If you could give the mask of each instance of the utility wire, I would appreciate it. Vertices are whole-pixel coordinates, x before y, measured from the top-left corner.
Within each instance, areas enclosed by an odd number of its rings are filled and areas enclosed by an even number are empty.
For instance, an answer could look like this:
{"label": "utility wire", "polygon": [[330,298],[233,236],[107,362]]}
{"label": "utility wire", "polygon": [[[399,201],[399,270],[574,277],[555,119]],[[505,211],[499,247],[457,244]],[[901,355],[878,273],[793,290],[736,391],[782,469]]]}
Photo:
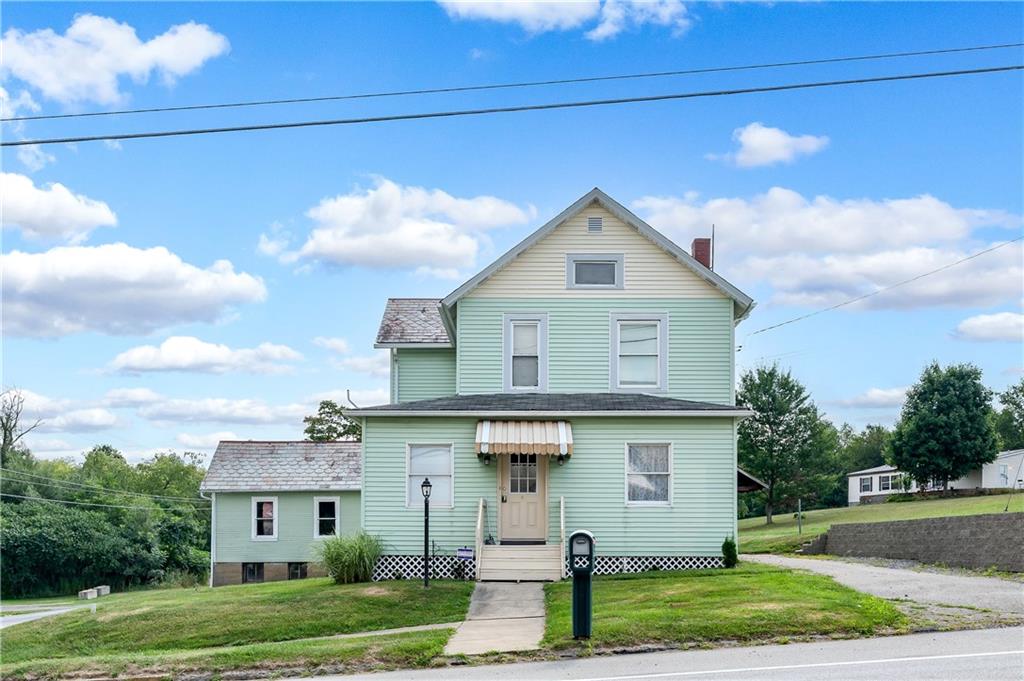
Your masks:
{"label": "utility wire", "polygon": [[825,308],[820,309],[752,332],[745,337],[746,338],[810,318],[869,298],[946,270],[973,259],[992,252],[1016,242],[1024,240],[1024,235],[1007,241],[975,253],[958,260],[935,269],[896,283]]}
{"label": "utility wire", "polygon": [[1016,71],[1024,69],[1024,65],[1008,65],[1004,66],[962,70],[918,73],[852,79],[812,82],[725,90],[676,93],[647,96],[548,103],[525,105],[403,114],[356,118],[318,120],[205,128],[51,138],[29,139],[1,142],[0,147],[90,142],[95,141],[174,137],[223,133],[372,123],[411,120],[474,116],[502,113],[580,108],[635,103],[640,103],[798,90],[886,82],[925,79]]}
{"label": "utility wire", "polygon": [[16,117],[0,118],[0,122],[62,119],[182,111],[237,108],[290,104],[380,98],[432,94],[440,94],[599,82],[753,70],[835,63],[900,58],[993,50],[1022,47],[1024,43],[1011,43],[918,51],[888,53],[729,66],[710,67],[654,72],[648,72],[480,85],[444,87],[324,96],[230,102],[78,113],[32,115]]}
{"label": "utility wire", "polygon": [[[41,482],[37,484],[66,486],[110,493],[165,500],[186,501],[197,503],[210,503],[206,500],[197,498],[165,495],[158,495],[124,490],[120,490],[66,480],[0,467],[1,471],[8,475],[23,476],[29,478],[37,478],[41,480],[50,482]],[[13,481],[35,484],[34,480],[15,479]]]}
{"label": "utility wire", "polygon": [[33,501],[37,501],[73,505],[112,508],[131,509],[148,511],[159,510],[165,510],[153,507],[105,504],[52,499],[41,497],[35,497],[6,493],[0,493],[0,496],[5,497],[16,498]]}

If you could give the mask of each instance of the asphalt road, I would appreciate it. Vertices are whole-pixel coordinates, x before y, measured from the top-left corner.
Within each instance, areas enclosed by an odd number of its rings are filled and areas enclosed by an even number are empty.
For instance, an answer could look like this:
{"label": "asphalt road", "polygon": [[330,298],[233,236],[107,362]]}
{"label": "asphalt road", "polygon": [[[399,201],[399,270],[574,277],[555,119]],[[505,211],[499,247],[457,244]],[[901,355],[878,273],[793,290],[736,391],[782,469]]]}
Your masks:
{"label": "asphalt road", "polygon": [[595,657],[574,660],[378,673],[362,676],[319,677],[348,681],[439,680],[464,681],[505,680],[526,681],[640,681],[747,680],[792,681],[914,681],[925,680],[978,681],[1021,681],[1024,677],[1024,628],[1005,628],[825,642],[694,651],[679,651]]}
{"label": "asphalt road", "polygon": [[0,617],[0,629],[20,623],[28,622],[69,612],[83,606],[73,606],[69,607],[47,608],[21,614],[18,614],[16,609],[9,609],[4,611]]}
{"label": "asphalt road", "polygon": [[827,559],[799,558],[764,554],[760,555],[744,555],[743,560],[812,571],[830,576],[840,583],[860,591],[888,599],[899,598],[912,600],[917,602],[964,606],[1024,615],[1024,584],[999,578],[936,573],[897,568],[881,567],[859,563]]}

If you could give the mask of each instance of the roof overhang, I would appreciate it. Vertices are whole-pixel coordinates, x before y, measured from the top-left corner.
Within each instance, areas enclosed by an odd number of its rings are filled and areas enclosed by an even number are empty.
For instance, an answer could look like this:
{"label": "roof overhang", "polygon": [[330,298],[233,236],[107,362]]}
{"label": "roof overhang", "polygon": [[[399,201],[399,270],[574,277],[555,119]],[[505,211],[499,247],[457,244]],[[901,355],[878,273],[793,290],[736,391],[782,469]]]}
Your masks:
{"label": "roof overhang", "polygon": [[346,416],[363,417],[367,416],[384,417],[436,417],[441,416],[504,419],[526,419],[535,420],[550,417],[560,418],[579,417],[724,417],[745,418],[753,415],[753,411],[740,409],[732,410],[612,410],[590,411],[532,411],[468,410],[422,410],[376,409],[371,407],[354,410],[343,410]]}
{"label": "roof overhang", "polygon": [[551,220],[514,246],[503,255],[440,301],[442,316],[451,335],[452,328],[449,310],[461,299],[563,223],[591,204],[596,202],[625,223],[631,226],[712,286],[734,301],[734,316],[736,323],[749,315],[755,304],[752,298],[741,291],[715,272],[697,262],[690,254],[635,215],[600,189],[595,187]]}
{"label": "roof overhang", "polygon": [[386,342],[382,343],[374,343],[373,347],[377,349],[449,349],[453,348],[452,343],[427,343],[401,342],[389,343]]}

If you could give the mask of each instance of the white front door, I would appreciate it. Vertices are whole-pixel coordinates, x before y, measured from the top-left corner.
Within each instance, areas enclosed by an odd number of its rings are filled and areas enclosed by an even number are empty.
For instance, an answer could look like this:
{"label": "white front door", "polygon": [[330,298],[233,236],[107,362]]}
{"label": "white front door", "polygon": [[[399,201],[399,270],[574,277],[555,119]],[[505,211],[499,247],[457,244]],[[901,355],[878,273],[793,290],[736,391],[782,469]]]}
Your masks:
{"label": "white front door", "polygon": [[544,543],[547,531],[547,491],[546,487],[547,457],[534,454],[508,454],[499,457],[500,473],[500,533],[502,541],[538,542]]}

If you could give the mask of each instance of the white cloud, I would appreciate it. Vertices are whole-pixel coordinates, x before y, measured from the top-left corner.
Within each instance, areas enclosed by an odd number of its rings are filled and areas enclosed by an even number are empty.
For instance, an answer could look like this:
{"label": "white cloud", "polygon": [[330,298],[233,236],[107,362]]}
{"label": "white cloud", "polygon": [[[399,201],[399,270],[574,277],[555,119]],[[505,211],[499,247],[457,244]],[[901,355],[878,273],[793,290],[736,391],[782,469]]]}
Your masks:
{"label": "white cloud", "polygon": [[219,260],[206,269],[194,266],[162,247],[139,249],[118,243],[92,247],[58,247],[42,253],[11,252],[0,256],[4,277],[3,300],[5,333],[25,336],[52,337],[87,331],[119,335],[145,333],[175,324],[201,321],[212,322],[222,317],[229,307],[237,304],[262,301],[267,293],[261,278],[235,271],[229,260]]}
{"label": "white cloud", "polygon": [[104,405],[111,407],[135,407],[159,401],[162,397],[154,391],[148,388],[120,388],[109,390],[105,395],[103,401]]}
{"label": "white cloud", "polygon": [[56,157],[54,155],[44,151],[39,144],[26,145],[19,146],[16,155],[19,161],[31,172],[37,172],[47,165],[56,161]]}
{"label": "white cloud", "polygon": [[29,448],[35,455],[44,454],[62,453],[74,451],[73,446],[65,440],[54,438],[48,438],[40,439],[29,436],[26,440]]}
{"label": "white cloud", "polygon": [[162,34],[147,41],[140,40],[133,27],[110,18],[80,13],[62,36],[49,28],[26,33],[16,28],[7,29],[0,43],[4,58],[0,79],[12,76],[37,89],[46,97],[64,104],[91,102],[102,104],[117,104],[125,98],[119,87],[120,78],[126,76],[139,83],[145,82],[155,72],[168,84],[198,69],[207,61],[229,51],[228,39],[206,25],[193,22],[175,25]]}
{"label": "white cloud", "polygon": [[384,178],[376,178],[374,188],[324,199],[306,214],[317,223],[299,252],[280,254],[285,263],[301,258],[332,264],[401,269],[422,267],[447,269],[470,266],[475,262],[480,240],[479,232],[494,228],[527,223],[533,216],[532,206],[529,211],[492,196],[457,198],[441,190],[402,186]]}
{"label": "white cloud", "polygon": [[87,432],[110,429],[119,424],[117,416],[105,408],[84,406],[71,400],[51,398],[28,390],[21,390],[24,400],[23,419],[27,422],[42,420],[42,424],[35,430],[39,432]]}
{"label": "white cloud", "polygon": [[780,163],[792,163],[797,157],[815,154],[828,146],[830,139],[826,136],[802,135],[794,136],[779,128],[765,126],[759,122],[753,122],[744,127],[735,129],[732,136],[739,145],[737,151],[726,154],[708,154],[707,158],[714,160],[726,160],[744,168],[774,165]]}
{"label": "white cloud", "polygon": [[117,225],[117,217],[106,203],[80,194],[75,194],[62,184],[53,183],[44,188],[35,186],[31,178],[16,173],[0,173],[0,182],[3,186],[2,197],[2,225],[4,229],[19,229],[30,238],[62,239],[74,244],[83,241],[94,228]]}
{"label": "white cloud", "polygon": [[269,237],[265,234],[260,234],[257,249],[261,254],[273,257],[280,255],[288,246],[289,240],[285,237]]}
{"label": "white cloud", "polygon": [[385,377],[389,375],[390,367],[390,355],[385,349],[368,356],[359,356],[345,357],[332,360],[332,364],[339,368],[378,377]]}
{"label": "white cloud", "polygon": [[339,354],[347,354],[350,350],[350,346],[348,342],[345,338],[335,337],[316,337],[313,341],[314,344]]}
{"label": "white cloud", "polygon": [[[5,87],[0,87],[0,118],[12,118],[19,117],[38,112],[41,108],[28,91],[21,89],[16,97],[12,97],[9,91]],[[10,124],[16,129],[20,131],[23,126],[23,122],[14,122]]]}
{"label": "white cloud", "polygon": [[226,345],[206,342],[192,336],[172,336],[163,341],[159,346],[145,345],[129,349],[119,354],[111,361],[109,368],[114,371],[129,373],[172,371],[221,374],[230,372],[277,373],[291,369],[284,363],[302,360],[302,355],[288,346],[269,343],[263,343],[254,348],[233,349]]}
{"label": "white cloud", "polygon": [[901,406],[905,398],[907,387],[899,387],[895,388],[871,388],[865,392],[852,398],[838,401],[839,404],[845,407],[858,408],[892,408]]}
{"label": "white cloud", "polygon": [[455,19],[478,20],[490,20],[505,23],[516,23],[530,33],[540,33],[555,30],[566,30],[576,28],[597,16],[599,12],[599,0],[568,1],[522,0],[509,1],[493,0],[442,0],[438,3],[443,7],[449,16]]}
{"label": "white cloud", "polygon": [[238,440],[243,439],[231,431],[221,431],[212,433],[200,434],[179,433],[176,437],[177,442],[186,447],[197,449],[214,449],[221,440]]}
{"label": "white cloud", "polygon": [[989,341],[1024,342],[1024,314],[1013,312],[1001,312],[1001,313],[977,315],[963,320],[956,328],[955,335],[961,339],[973,341]]}
{"label": "white cloud", "polygon": [[598,24],[584,34],[592,41],[602,41],[616,36],[624,30],[648,24],[671,28],[673,36],[681,35],[692,24],[682,0],[578,0],[572,1],[544,0],[530,1],[508,0],[439,0],[442,6],[451,18],[466,20],[486,20],[519,25],[530,34],[577,29],[596,20]]}
{"label": "white cloud", "polygon": [[199,423],[270,424],[292,423],[299,427],[303,417],[310,413],[310,406],[301,404],[269,405],[261,400],[247,399],[201,398],[199,399],[168,399],[141,407],[137,413],[142,417],[158,423],[175,424],[184,422]]}

